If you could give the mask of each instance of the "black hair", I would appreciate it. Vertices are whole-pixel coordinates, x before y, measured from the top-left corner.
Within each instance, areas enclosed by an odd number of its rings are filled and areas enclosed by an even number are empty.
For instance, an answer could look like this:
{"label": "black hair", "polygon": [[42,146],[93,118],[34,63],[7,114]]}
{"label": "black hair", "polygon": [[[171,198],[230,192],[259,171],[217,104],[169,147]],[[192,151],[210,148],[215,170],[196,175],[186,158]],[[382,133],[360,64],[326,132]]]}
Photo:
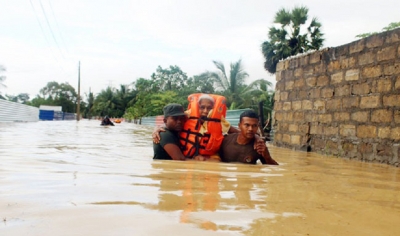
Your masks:
{"label": "black hair", "polygon": [[241,113],[239,122],[241,122],[243,117],[246,117],[259,119],[258,115],[252,110],[248,110],[244,111],[243,113]]}

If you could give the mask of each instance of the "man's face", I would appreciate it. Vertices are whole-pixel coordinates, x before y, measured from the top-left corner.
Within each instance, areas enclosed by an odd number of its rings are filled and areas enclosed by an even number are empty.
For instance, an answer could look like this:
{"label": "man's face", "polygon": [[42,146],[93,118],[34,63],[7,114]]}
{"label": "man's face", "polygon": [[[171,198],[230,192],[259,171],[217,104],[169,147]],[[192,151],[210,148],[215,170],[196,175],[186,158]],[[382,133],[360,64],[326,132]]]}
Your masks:
{"label": "man's face", "polygon": [[202,99],[199,104],[199,109],[201,118],[202,117],[207,117],[211,109],[213,109],[213,106],[212,101],[211,101],[207,99]]}
{"label": "man's face", "polygon": [[253,139],[258,129],[258,120],[257,118],[243,117],[241,122],[239,123],[239,127],[241,134],[245,137],[249,139]]}
{"label": "man's face", "polygon": [[182,130],[184,124],[187,118],[187,117],[183,115],[184,116],[170,116],[166,118],[164,118],[164,122],[169,130],[176,131],[178,132]]}

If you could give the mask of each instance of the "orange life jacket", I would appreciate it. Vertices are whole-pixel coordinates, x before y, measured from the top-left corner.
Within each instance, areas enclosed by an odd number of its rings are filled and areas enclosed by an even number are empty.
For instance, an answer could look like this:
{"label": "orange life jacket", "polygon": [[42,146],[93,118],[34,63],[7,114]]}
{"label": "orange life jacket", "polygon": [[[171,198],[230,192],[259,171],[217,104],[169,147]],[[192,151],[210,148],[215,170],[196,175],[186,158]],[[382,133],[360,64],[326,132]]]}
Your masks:
{"label": "orange life jacket", "polygon": [[188,158],[192,158],[197,155],[209,156],[217,153],[224,138],[222,133],[221,116],[226,117],[226,98],[220,95],[208,94],[215,100],[212,112],[206,120],[207,122],[207,132],[203,134],[199,133],[201,127],[199,105],[199,97],[204,94],[199,93],[188,95],[189,104],[188,108],[191,112],[188,119],[185,123],[183,129],[180,133],[180,139],[183,154]]}

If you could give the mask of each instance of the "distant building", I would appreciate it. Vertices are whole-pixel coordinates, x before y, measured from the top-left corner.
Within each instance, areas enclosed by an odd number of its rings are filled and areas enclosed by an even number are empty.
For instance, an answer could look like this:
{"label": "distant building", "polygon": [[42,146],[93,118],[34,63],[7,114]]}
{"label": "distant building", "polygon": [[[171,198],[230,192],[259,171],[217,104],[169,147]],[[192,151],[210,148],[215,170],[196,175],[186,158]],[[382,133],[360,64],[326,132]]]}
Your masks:
{"label": "distant building", "polygon": [[39,120],[63,120],[63,116],[62,107],[60,106],[56,106],[40,105],[39,110]]}

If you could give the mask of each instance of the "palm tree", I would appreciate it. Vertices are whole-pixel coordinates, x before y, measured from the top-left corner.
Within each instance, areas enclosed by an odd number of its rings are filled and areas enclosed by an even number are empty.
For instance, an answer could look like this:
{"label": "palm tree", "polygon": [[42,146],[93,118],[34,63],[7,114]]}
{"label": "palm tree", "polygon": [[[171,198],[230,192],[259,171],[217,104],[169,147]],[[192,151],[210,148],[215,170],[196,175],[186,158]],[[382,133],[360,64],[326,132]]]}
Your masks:
{"label": "palm tree", "polygon": [[97,114],[101,116],[103,116],[107,115],[111,117],[122,117],[124,111],[119,110],[119,100],[116,95],[115,89],[111,88],[112,87],[107,87],[106,89],[101,91],[96,97],[94,101],[93,107],[93,111]]}
{"label": "palm tree", "polygon": [[279,61],[288,57],[311,50],[317,50],[321,48],[323,44],[323,34],[321,31],[321,23],[314,17],[307,28],[307,32],[303,33],[301,31],[301,26],[306,24],[308,17],[308,8],[303,6],[301,7],[296,7],[290,11],[283,8],[278,11],[275,16],[274,23],[282,25],[280,28],[270,27],[268,35],[270,41],[266,41],[261,45],[263,54],[266,60],[264,64],[265,69],[273,75],[276,71],[276,66]]}
{"label": "palm tree", "polygon": [[92,111],[94,102],[94,97],[93,92],[89,91],[89,94],[87,96],[87,104],[88,104],[86,108],[84,113],[85,113],[85,117],[91,119],[92,115]]}
{"label": "palm tree", "polygon": [[226,73],[224,64],[219,61],[213,61],[214,65],[216,66],[218,70],[214,72],[210,72],[208,71],[203,73],[199,76],[205,79],[211,79],[215,82],[217,89],[222,90],[222,94],[226,96],[228,101],[228,105],[238,103],[240,103],[240,99],[239,95],[244,86],[245,79],[248,77],[248,73],[244,71],[242,64],[241,59],[236,62],[230,64],[229,78]]}
{"label": "palm tree", "polygon": [[251,102],[256,103],[263,101],[266,101],[270,99],[274,92],[271,88],[273,86],[271,82],[264,79],[257,79],[259,80],[254,81],[243,89],[242,94],[242,96],[246,98],[246,101],[249,108],[251,103]]}

